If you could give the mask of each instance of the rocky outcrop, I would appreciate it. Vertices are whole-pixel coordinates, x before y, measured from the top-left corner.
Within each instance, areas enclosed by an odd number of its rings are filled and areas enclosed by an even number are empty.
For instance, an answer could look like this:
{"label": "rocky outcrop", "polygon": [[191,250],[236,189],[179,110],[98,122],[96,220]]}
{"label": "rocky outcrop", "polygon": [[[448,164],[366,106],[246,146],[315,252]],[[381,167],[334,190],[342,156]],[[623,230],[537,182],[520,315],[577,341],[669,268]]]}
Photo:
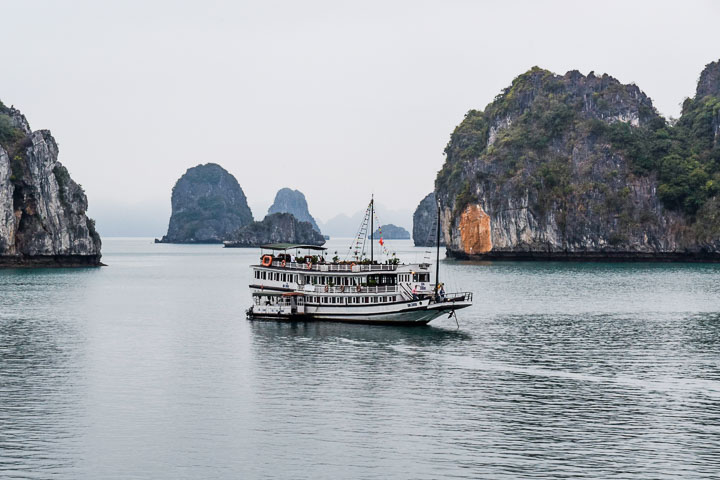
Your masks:
{"label": "rocky outcrop", "polygon": [[66,168],[58,161],[58,147],[49,130],[32,131],[25,117],[16,109],[7,107],[0,101],[0,266],[101,266],[101,240],[94,226],[94,221],[87,217],[88,202],[83,189],[71,179]]}
{"label": "rocky outcrop", "polygon": [[158,243],[221,243],[228,235],[253,221],[252,214],[243,191],[234,176],[219,165],[211,163],[189,168],[174,186],[171,199],[172,211],[167,234]]}
{"label": "rocky outcrop", "polygon": [[387,240],[404,239],[411,239],[410,234],[407,230],[402,227],[397,226],[393,224],[387,224],[379,227],[375,230],[374,235],[375,239],[383,238]]}
{"label": "rocky outcrop", "polygon": [[288,188],[282,188],[277,193],[274,201],[268,211],[268,214],[281,213],[290,213],[297,219],[302,222],[309,222],[317,232],[321,233],[320,229],[309,211],[306,199],[303,193],[297,190],[292,190]]}
{"label": "rocky outcrop", "polygon": [[316,231],[309,222],[298,221],[291,213],[276,213],[266,216],[261,222],[254,222],[234,232],[225,243],[225,247],[254,247],[267,244],[278,243],[288,243],[310,245],[322,245],[326,242],[322,234]]}
{"label": "rocky outcrop", "polygon": [[636,85],[624,85],[609,76],[583,75],[574,70],[561,77],[535,67],[517,79],[483,111],[471,110],[452,135],[446,150],[447,161],[436,179],[436,191],[441,207],[442,232],[450,255],[478,258],[664,259],[709,260],[720,259],[720,200],[713,182],[719,181],[716,122],[720,110],[718,62],[708,65],[701,78],[696,97],[685,103],[679,124],[672,128],[654,109],[651,101]]}
{"label": "rocky outcrop", "polygon": [[696,99],[701,99],[707,96],[720,97],[720,61],[716,61],[708,64],[705,67],[699,78],[696,93]]}
{"label": "rocky outcrop", "polygon": [[[413,215],[413,233],[412,235],[415,246],[436,246],[437,232],[437,202],[435,193],[431,192],[420,202]],[[440,244],[444,246],[444,239],[442,235]]]}

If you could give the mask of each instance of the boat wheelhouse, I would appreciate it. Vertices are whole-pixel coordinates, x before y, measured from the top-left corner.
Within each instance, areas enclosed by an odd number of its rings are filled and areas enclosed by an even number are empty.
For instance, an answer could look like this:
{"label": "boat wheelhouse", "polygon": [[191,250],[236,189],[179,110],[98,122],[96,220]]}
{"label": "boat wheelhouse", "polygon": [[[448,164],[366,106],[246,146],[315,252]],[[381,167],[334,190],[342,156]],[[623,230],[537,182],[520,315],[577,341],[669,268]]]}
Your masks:
{"label": "boat wheelhouse", "polygon": [[[376,261],[372,252],[372,233],[369,259],[360,251],[348,260],[340,261],[337,256],[330,261],[326,259],[327,249],[321,246],[289,244],[274,244],[261,247],[260,263],[252,266],[251,288],[254,303],[247,311],[248,318],[288,320],[322,320],[390,324],[425,324],[444,314],[452,315],[456,310],[470,306],[472,302],[472,292],[445,293],[443,285],[431,281],[431,267],[429,263],[401,264],[394,255],[383,262]],[[368,210],[372,216],[372,200]]]}

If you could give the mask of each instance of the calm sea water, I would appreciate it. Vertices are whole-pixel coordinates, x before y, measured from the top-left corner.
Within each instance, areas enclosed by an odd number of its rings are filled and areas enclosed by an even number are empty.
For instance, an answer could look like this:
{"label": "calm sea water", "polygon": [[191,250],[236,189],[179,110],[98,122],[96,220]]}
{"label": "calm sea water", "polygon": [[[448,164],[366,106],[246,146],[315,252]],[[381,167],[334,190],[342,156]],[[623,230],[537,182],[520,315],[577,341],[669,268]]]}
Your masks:
{"label": "calm sea water", "polygon": [[[441,272],[449,287],[474,290],[476,305],[459,313],[460,327],[444,317],[425,327],[388,327],[321,323],[248,322],[243,314],[250,301],[248,264],[258,260],[258,251],[204,246],[155,245],[146,239],[105,239],[104,268],[79,270],[0,270],[0,478],[126,479],[229,478],[709,478],[720,473],[720,265],[658,264],[502,263],[475,264],[444,261]],[[425,251],[397,241],[392,243],[407,261],[422,260]],[[341,240],[329,246],[343,254],[347,244]]]}

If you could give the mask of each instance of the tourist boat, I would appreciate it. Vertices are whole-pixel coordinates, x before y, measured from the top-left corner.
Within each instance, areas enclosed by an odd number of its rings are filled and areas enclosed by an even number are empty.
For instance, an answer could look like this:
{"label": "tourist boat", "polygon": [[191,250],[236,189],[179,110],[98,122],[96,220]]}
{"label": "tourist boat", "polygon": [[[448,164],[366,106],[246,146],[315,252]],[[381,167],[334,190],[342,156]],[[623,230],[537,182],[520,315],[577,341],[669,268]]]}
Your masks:
{"label": "tourist boat", "polygon": [[[435,281],[431,282],[431,267],[429,263],[401,264],[394,255],[381,262],[375,260],[373,242],[374,200],[371,200],[358,235],[347,260],[341,261],[336,257],[328,262],[326,258],[327,248],[311,245],[277,244],[261,246],[260,264],[252,265],[252,282],[249,286],[252,292],[253,304],[247,311],[248,318],[299,321],[311,321],[318,320],[375,324],[390,324],[423,325],[443,315],[453,316],[456,310],[472,306],[471,292],[445,293],[442,283],[438,283],[439,269],[439,246],[437,251]],[[365,256],[368,222],[370,229],[370,256]],[[439,245],[439,224],[438,220],[438,241]]]}

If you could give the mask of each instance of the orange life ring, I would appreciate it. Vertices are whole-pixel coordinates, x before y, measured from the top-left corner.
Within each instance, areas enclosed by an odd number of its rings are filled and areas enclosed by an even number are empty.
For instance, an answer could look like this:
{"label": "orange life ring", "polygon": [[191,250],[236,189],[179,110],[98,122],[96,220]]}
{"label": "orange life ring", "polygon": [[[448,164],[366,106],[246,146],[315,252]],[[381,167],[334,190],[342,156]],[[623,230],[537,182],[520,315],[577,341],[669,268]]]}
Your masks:
{"label": "orange life ring", "polygon": [[283,269],[286,265],[286,260],[283,259],[281,262],[281,267],[283,267]]}
{"label": "orange life ring", "polygon": [[271,266],[272,264],[273,257],[270,255],[263,255],[262,259],[262,266]]}
{"label": "orange life ring", "polygon": [[352,271],[352,268],[356,265],[354,262],[350,264],[350,267]]}

